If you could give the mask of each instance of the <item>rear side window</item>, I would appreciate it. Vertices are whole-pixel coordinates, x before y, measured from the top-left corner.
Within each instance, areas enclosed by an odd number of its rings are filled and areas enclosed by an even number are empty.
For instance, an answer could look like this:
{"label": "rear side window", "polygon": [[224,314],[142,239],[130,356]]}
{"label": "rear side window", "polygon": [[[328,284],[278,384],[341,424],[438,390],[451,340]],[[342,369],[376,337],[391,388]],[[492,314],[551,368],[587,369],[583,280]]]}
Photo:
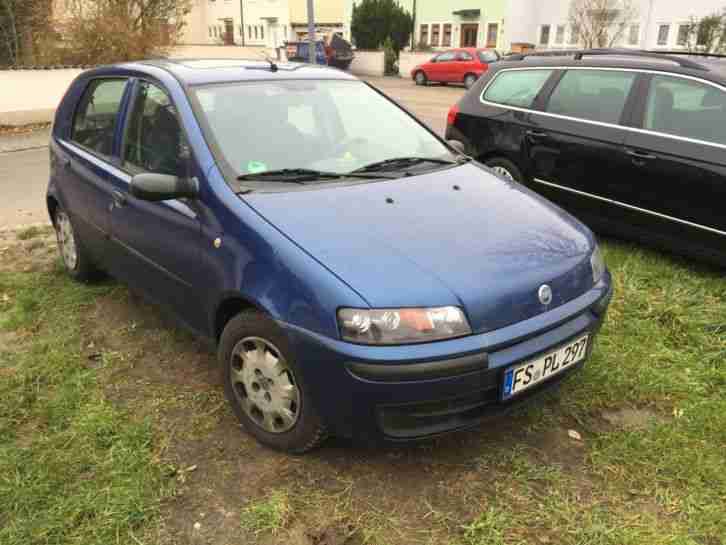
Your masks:
{"label": "rear side window", "polygon": [[726,145],[726,93],[712,86],[687,79],[664,76],[654,76],[651,81],[646,106],[644,128],[655,131]]}
{"label": "rear side window", "polygon": [[491,51],[478,51],[477,54],[479,58],[482,63],[487,63],[494,62],[498,60],[497,54]]}
{"label": "rear side window", "polygon": [[607,70],[569,70],[564,75],[551,95],[546,111],[552,113],[607,123],[618,124],[631,88],[637,75],[635,72],[623,72]]}
{"label": "rear side window", "polygon": [[114,135],[119,112],[126,84],[126,79],[114,79],[112,80],[96,80],[92,81],[83,96],[76,110],[73,122],[71,140],[96,153],[105,156],[110,156],[112,152]]}
{"label": "rear side window", "polygon": [[500,72],[486,90],[483,98],[487,101],[505,105],[527,108],[531,107],[536,97],[553,71],[543,69],[541,70],[520,70]]}

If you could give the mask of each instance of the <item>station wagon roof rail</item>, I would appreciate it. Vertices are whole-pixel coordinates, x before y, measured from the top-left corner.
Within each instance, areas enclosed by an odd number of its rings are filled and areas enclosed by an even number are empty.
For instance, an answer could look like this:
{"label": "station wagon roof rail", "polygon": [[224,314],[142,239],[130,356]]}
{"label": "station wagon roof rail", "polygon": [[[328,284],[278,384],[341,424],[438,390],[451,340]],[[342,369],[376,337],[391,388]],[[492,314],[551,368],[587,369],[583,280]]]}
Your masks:
{"label": "station wagon roof rail", "polygon": [[[528,57],[540,57],[571,56],[576,60],[582,60],[584,56],[621,56],[647,58],[667,61],[675,63],[684,68],[700,70],[708,70],[708,67],[689,59],[676,56],[676,52],[669,52],[665,53],[642,50],[637,50],[613,48],[595,48],[591,49],[561,50],[553,50],[520,54],[509,60],[522,60]],[[678,55],[682,54],[678,51]]]}

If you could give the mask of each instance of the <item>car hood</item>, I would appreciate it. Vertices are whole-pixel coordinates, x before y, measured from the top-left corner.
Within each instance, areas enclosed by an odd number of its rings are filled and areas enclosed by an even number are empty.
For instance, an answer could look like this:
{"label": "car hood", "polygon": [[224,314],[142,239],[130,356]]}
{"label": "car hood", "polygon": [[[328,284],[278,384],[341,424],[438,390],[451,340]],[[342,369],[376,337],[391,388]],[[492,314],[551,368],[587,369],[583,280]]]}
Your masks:
{"label": "car hood", "polygon": [[[589,257],[595,244],[591,232],[567,213],[518,184],[503,179],[477,164],[471,163],[416,176],[355,185],[318,187],[281,193],[252,193],[243,197],[259,214],[351,287],[373,307],[410,307],[456,305],[464,307],[474,332],[489,331],[529,318],[565,303],[590,289],[593,281]],[[538,290],[545,282],[552,288],[553,298],[548,306],[540,302]]]}

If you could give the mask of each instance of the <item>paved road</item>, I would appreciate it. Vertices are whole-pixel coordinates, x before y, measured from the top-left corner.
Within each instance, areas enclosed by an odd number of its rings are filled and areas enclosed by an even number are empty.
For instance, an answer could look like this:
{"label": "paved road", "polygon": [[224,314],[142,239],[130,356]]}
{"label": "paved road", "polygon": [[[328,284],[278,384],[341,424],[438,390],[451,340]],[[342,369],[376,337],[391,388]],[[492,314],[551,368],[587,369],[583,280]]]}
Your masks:
{"label": "paved road", "polygon": [[[9,227],[47,221],[44,194],[48,178],[48,149],[39,149],[6,153],[0,152],[0,187],[2,191],[0,202],[0,228]],[[416,87],[409,79],[387,78],[370,79],[371,83],[411,110],[438,133],[443,135],[448,108],[464,94],[464,88],[449,86]]]}

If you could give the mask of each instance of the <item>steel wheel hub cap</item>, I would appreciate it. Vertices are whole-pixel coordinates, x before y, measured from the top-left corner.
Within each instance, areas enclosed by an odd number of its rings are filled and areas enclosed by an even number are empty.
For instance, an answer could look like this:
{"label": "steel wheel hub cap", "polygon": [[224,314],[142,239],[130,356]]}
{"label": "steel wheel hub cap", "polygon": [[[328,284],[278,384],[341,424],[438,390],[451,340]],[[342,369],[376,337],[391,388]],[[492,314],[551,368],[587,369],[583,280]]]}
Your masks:
{"label": "steel wheel hub cap", "polygon": [[492,168],[494,171],[507,179],[512,180],[514,180],[514,178],[510,172],[505,168],[500,166],[496,166]]}
{"label": "steel wheel hub cap", "polygon": [[75,270],[78,259],[76,245],[72,226],[66,213],[61,211],[57,214],[55,227],[58,244],[65,266],[70,270]]}
{"label": "steel wheel hub cap", "polygon": [[273,344],[264,339],[256,337],[247,337],[238,342],[233,350],[230,371],[230,376],[235,396],[243,410],[258,426],[270,433],[282,433],[291,429],[297,422],[300,412],[300,394],[293,374],[281,353]]}

